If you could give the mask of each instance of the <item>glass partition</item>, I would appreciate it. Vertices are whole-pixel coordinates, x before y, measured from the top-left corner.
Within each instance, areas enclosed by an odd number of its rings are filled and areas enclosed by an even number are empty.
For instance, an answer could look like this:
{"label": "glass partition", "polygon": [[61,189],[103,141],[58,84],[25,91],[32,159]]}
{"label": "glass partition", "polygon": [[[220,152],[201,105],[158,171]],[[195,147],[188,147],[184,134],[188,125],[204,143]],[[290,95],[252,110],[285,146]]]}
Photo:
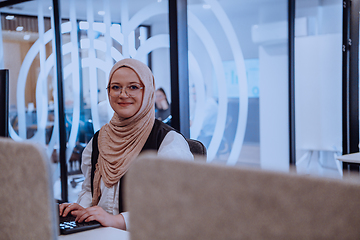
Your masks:
{"label": "glass partition", "polygon": [[[190,110],[190,137],[202,141],[208,150],[208,162],[216,162],[231,165],[242,165],[284,171],[289,171],[288,22],[288,0],[245,1],[221,0],[188,0],[188,38]],[[108,103],[106,91],[109,72],[114,62],[126,57],[136,58],[147,64],[154,73],[156,88],[162,88],[166,94],[167,100],[171,100],[168,7],[167,0],[91,0],[81,1],[60,0],[61,14],[62,55],[65,119],[67,138],[66,160],[69,178],[69,201],[76,201],[83,179],[81,171],[81,153],[96,131],[112,118],[113,112]],[[298,0],[296,7],[295,33],[296,135],[296,164],[299,173],[309,173],[309,165],[318,164],[317,174],[341,176],[341,168],[335,158],[341,151],[341,40],[342,4],[340,0],[312,1]],[[0,57],[0,67],[10,70],[9,128],[10,137],[17,141],[34,141],[44,146],[51,161],[55,190],[55,197],[60,198],[60,174],[58,150],[59,140],[57,74],[55,70],[53,13],[51,0],[37,0],[1,8]]]}
{"label": "glass partition", "polygon": [[343,2],[339,0],[329,1],[296,1],[295,44],[295,107],[296,131],[296,166],[298,173],[305,174],[312,174],[325,176],[338,177],[342,177],[342,167],[336,156],[342,154],[342,20]]}
{"label": "glass partition", "polygon": [[36,1],[26,2],[1,8],[1,19],[0,50],[1,54],[0,59],[0,68],[9,69],[9,133],[10,137],[17,141],[30,141],[38,143],[46,148],[47,154],[52,164],[52,171],[54,182],[59,176],[58,141],[58,129],[57,90],[55,66],[53,19],[52,0]]}
{"label": "glass partition", "polygon": [[[167,1],[154,0],[150,1],[105,0],[101,1],[90,0],[84,1],[77,1],[65,0],[60,2],[61,12],[62,57],[65,119],[67,138],[66,160],[68,169],[68,194],[69,201],[76,201],[83,179],[81,171],[81,153],[96,131],[111,119],[113,112],[108,102],[106,91],[109,71],[114,63],[126,57],[136,58],[147,64],[153,71],[155,78],[156,86],[164,88],[166,92],[170,94],[168,7]],[[4,51],[2,60],[4,67],[10,69],[10,134],[13,139],[20,141],[25,140],[39,142],[46,146],[48,154],[54,162],[53,175],[55,184],[54,193],[56,198],[61,199],[60,176],[58,149],[58,115],[57,110],[58,102],[55,65],[52,17],[52,1],[39,0],[26,2],[9,7],[1,8],[2,37],[1,46]]]}
{"label": "glass partition", "polygon": [[191,137],[202,141],[208,149],[208,161],[221,162],[230,165],[245,165],[283,170],[288,170],[289,165],[288,154],[288,65],[287,0],[257,1],[205,0],[203,1],[188,1],[189,64]]}

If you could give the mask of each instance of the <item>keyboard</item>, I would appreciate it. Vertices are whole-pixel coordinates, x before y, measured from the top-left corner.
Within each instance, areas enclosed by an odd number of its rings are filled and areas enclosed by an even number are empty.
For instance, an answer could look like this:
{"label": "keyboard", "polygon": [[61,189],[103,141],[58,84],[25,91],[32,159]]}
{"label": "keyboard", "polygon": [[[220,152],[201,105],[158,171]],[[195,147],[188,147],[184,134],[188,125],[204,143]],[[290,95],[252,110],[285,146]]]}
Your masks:
{"label": "keyboard", "polygon": [[59,220],[60,234],[63,235],[79,232],[88,230],[100,227],[102,225],[98,222],[96,221],[84,222],[80,223],[75,221],[76,216],[69,215],[65,217],[59,216]]}

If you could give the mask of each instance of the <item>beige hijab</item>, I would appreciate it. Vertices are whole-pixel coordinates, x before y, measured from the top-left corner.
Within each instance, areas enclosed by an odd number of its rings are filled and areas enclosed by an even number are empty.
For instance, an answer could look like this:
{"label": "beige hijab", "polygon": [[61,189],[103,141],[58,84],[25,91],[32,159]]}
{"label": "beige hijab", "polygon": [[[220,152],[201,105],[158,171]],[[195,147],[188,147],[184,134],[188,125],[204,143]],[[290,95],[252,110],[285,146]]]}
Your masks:
{"label": "beige hijab", "polygon": [[138,112],[131,117],[126,119],[120,118],[115,112],[110,122],[102,127],[99,132],[98,141],[99,154],[94,176],[94,189],[92,201],[92,206],[97,205],[101,196],[100,183],[101,178],[107,188],[117,184],[121,177],[126,173],[130,166],[132,161],[138,156],[151,132],[155,119],[155,99],[154,95],[155,89],[154,77],[150,69],[143,63],[134,59],[123,59],[115,64],[112,68],[109,75],[109,85],[113,74],[116,70],[122,67],[130,67],[137,75],[144,86],[143,91],[143,99],[142,104]]}

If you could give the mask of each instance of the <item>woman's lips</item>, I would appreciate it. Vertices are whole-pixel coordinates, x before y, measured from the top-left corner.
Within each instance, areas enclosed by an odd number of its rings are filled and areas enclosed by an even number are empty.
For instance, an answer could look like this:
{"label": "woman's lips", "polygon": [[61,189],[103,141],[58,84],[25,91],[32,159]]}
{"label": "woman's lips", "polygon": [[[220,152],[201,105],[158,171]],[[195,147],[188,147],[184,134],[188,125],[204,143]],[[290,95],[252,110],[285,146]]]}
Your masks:
{"label": "woman's lips", "polygon": [[124,102],[120,102],[122,103],[118,103],[119,105],[125,107],[130,105],[133,103]]}

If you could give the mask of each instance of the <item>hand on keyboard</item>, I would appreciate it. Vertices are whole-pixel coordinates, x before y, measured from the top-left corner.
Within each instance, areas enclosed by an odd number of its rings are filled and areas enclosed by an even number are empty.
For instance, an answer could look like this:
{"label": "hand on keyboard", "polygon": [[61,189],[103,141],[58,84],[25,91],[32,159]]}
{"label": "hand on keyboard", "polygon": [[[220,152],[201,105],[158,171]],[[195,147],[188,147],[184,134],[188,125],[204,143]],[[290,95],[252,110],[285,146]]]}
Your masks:
{"label": "hand on keyboard", "polygon": [[96,221],[92,221],[80,222],[76,221],[76,216],[78,212],[84,210],[84,208],[77,204],[64,203],[59,205],[59,224],[60,234],[69,234],[78,232],[92,229],[100,227],[101,225],[100,223]]}
{"label": "hand on keyboard", "polygon": [[96,221],[84,222],[80,223],[75,221],[75,216],[71,216],[70,213],[68,216],[64,217],[59,216],[59,222],[60,234],[69,234],[78,232],[92,229],[100,227],[101,225],[100,223]]}
{"label": "hand on keyboard", "polygon": [[91,221],[95,220],[101,223],[102,226],[108,227],[112,227],[121,229],[125,230],[126,228],[125,221],[122,215],[121,214],[113,215],[108,213],[100,207],[98,206],[93,206],[77,212],[77,214],[76,221],[83,222]]}
{"label": "hand on keyboard", "polygon": [[64,203],[59,205],[59,217],[73,217],[71,224],[77,224],[82,223],[84,224],[92,222],[96,222],[106,227],[113,227],[125,230],[126,229],[125,220],[121,214],[113,215],[108,213],[100,207],[96,206],[85,208],[81,207],[78,203]]}
{"label": "hand on keyboard", "polygon": [[69,213],[71,213],[71,215],[76,216],[76,213],[80,210],[84,210],[84,208],[78,204],[76,203],[61,203],[63,204],[59,204],[59,215],[64,217],[68,216]]}

